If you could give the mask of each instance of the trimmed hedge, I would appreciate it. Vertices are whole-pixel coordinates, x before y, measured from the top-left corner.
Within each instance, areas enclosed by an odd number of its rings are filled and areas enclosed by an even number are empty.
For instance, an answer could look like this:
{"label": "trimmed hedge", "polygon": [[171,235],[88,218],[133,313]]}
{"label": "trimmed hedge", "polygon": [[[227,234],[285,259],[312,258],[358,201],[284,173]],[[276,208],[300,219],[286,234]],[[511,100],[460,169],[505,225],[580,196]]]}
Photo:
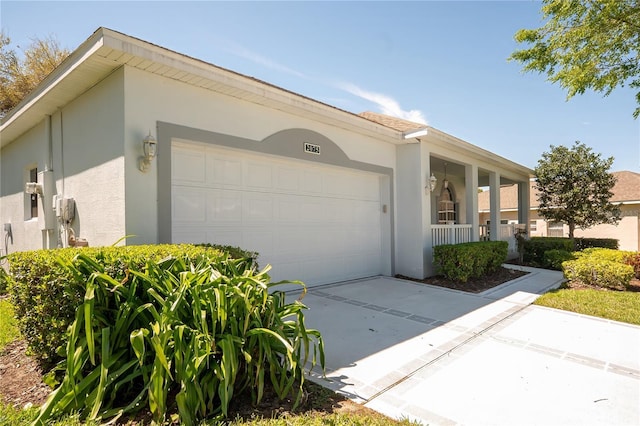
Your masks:
{"label": "trimmed hedge", "polygon": [[615,239],[605,238],[574,238],[576,251],[581,251],[588,248],[604,248],[617,250],[619,247],[619,240]]}
{"label": "trimmed hedge", "polygon": [[580,251],[592,248],[602,248],[618,250],[618,240],[605,238],[574,238],[574,239],[563,237],[533,237],[524,242],[524,247],[523,262],[545,268],[560,269],[559,265],[552,265],[549,261],[549,259],[545,259],[545,252],[552,250],[558,250],[571,253],[571,252]]}
{"label": "trimmed hedge", "polygon": [[532,237],[524,243],[524,252],[523,259],[525,263],[543,266],[544,264],[544,253],[550,250],[559,250],[567,252],[574,252],[574,241],[568,238],[554,237]]}
{"label": "trimmed hedge", "polygon": [[577,259],[563,262],[562,265],[565,278],[571,281],[577,281],[589,286],[607,288],[617,290],[623,290],[627,288],[631,280],[634,276],[634,268],[630,265],[626,264],[625,260],[629,252],[625,252],[616,250],[599,248],[590,248],[580,252],[573,253]]}
{"label": "trimmed hedge", "polygon": [[[71,248],[10,253],[7,257],[9,261],[9,275],[6,279],[21,331],[27,342],[29,351],[38,361],[46,367],[52,366],[63,359],[67,328],[74,321],[76,307],[82,303],[84,296],[84,286],[90,274],[75,276],[60,265],[60,261],[70,261],[81,252],[102,265],[106,274],[120,282],[126,282],[130,269],[139,270],[143,268],[147,261],[155,262],[172,255],[181,255],[194,256],[205,253],[212,258],[221,258],[226,255],[215,246],[199,247],[192,245],[146,245],[136,246]],[[248,252],[248,258],[253,261],[255,254]],[[243,253],[240,249],[233,257],[238,257]]]}
{"label": "trimmed hedge", "polygon": [[483,241],[462,244],[450,245],[443,245],[434,247],[434,262],[438,274],[442,274],[449,279],[465,283],[471,278],[477,278],[495,271],[506,261],[508,252],[508,243],[504,241]]}
{"label": "trimmed hedge", "polygon": [[543,264],[545,268],[550,268],[558,271],[562,270],[562,263],[566,261],[575,259],[575,256],[571,253],[567,251],[563,250],[558,250],[554,249],[545,251],[543,257]]}

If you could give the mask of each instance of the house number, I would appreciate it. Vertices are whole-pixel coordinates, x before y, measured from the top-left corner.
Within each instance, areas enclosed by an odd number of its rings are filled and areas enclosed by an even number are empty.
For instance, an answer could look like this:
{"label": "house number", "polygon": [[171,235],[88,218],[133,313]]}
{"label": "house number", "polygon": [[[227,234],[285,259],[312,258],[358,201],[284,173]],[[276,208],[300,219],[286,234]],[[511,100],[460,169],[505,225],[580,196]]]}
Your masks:
{"label": "house number", "polygon": [[305,142],[304,145],[304,152],[316,155],[320,155],[320,145],[313,144]]}

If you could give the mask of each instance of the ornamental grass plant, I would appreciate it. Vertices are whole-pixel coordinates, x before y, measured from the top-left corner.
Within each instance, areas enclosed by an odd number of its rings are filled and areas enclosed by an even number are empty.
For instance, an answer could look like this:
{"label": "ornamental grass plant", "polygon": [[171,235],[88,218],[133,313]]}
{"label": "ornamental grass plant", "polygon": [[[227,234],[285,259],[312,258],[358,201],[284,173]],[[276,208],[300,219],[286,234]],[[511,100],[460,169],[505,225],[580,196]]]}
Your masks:
{"label": "ornamental grass plant", "polygon": [[171,254],[159,260],[150,255],[142,264],[139,258],[119,264],[104,259],[113,259],[112,249],[76,250],[73,257],[51,253],[60,267],[55,270],[69,282],[63,291],[82,295],[67,332],[63,360],[59,366],[65,374],[42,408],[34,424],[42,424],[60,415],[76,413],[82,421],[105,421],[146,408],[151,412],[154,422],[163,424],[170,409],[176,409],[182,424],[196,424],[204,419],[220,419],[226,417],[232,397],[249,388],[252,399],[259,403],[266,385],[272,387],[280,398],[292,395],[300,401],[304,379],[303,369],[307,363],[324,365],[323,339],[318,331],[306,328],[303,311],[307,308],[298,300],[289,302],[277,286],[296,282],[271,283],[267,268],[258,272],[251,258],[232,259],[222,252],[211,249],[188,246],[183,250],[170,250]]}

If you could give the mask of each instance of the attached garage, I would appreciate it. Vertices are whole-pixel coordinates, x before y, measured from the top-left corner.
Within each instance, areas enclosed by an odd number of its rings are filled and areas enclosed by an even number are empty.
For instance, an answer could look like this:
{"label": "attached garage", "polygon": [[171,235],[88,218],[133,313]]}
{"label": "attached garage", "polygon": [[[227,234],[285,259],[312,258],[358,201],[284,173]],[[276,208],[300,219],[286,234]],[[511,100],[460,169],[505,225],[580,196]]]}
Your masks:
{"label": "attached garage", "polygon": [[207,242],[231,245],[258,252],[260,265],[272,264],[272,279],[300,279],[309,286],[384,274],[391,257],[384,243],[384,224],[386,208],[382,199],[381,183],[386,177],[374,173],[278,156],[187,141],[172,141],[171,146],[171,194],[172,242]]}

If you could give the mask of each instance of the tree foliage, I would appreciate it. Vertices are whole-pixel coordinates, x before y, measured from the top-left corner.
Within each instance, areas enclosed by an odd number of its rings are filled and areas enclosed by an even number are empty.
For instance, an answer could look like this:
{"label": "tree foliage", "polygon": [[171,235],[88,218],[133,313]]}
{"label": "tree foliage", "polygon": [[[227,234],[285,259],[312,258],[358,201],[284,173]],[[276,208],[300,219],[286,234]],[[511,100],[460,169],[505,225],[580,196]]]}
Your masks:
{"label": "tree foliage", "polygon": [[[509,59],[523,63],[523,71],[545,73],[549,81],[560,84],[567,91],[568,99],[589,89],[608,95],[617,87],[629,86],[636,89],[640,88],[640,65],[638,59],[640,44],[640,0],[543,0],[542,13],[546,23],[538,29],[521,29],[515,34],[516,42],[530,44],[528,48],[515,51]],[[639,105],[633,115],[637,118],[640,113]],[[640,91],[636,95],[637,104],[640,105]]]}
{"label": "tree foliage", "polygon": [[551,146],[550,152],[544,152],[535,169],[536,181],[536,188],[540,192],[538,198],[540,215],[550,221],[554,221],[569,224],[569,237],[573,238],[575,227],[585,229],[598,224],[607,223],[616,224],[621,216],[619,207],[610,203],[611,191],[616,182],[616,178],[608,172],[614,158],[602,159],[600,155],[595,153],[587,146],[577,141],[570,149],[564,146]]}
{"label": "tree foliage", "polygon": [[16,49],[11,47],[11,39],[5,34],[0,32],[0,117],[4,116],[7,112],[11,110],[68,56],[70,52],[66,49],[61,48],[57,40],[51,36],[47,38],[34,38],[28,48],[24,49],[22,57]]}

